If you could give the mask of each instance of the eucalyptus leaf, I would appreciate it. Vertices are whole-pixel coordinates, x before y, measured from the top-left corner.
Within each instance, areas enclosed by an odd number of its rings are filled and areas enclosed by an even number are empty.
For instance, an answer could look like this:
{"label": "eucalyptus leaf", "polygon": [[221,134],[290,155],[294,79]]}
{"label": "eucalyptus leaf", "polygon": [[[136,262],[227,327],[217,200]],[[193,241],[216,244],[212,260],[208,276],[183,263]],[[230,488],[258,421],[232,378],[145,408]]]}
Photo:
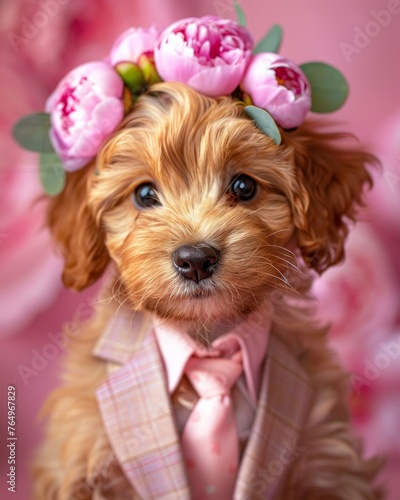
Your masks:
{"label": "eucalyptus leaf", "polygon": [[236,0],[234,3],[234,5],[238,21],[238,23],[242,26],[246,26],[246,17],[244,13],[244,12]]}
{"label": "eucalyptus leaf", "polygon": [[253,51],[254,54],[265,52],[269,52],[278,53],[280,49],[282,41],[283,35],[283,31],[280,25],[274,25],[268,32],[264,37],[256,46]]}
{"label": "eucalyptus leaf", "polygon": [[42,153],[40,156],[40,179],[45,192],[50,196],[55,196],[62,192],[65,186],[66,178],[66,173],[58,156],[54,153]]}
{"label": "eucalyptus leaf", "polygon": [[245,106],[244,110],[251,119],[255,122],[256,126],[268,136],[272,138],[276,145],[280,145],[281,141],[281,135],[279,130],[273,118],[268,112],[261,108],[251,105]]}
{"label": "eucalyptus leaf", "polygon": [[34,113],[26,116],[20,119],[15,125],[13,129],[13,136],[20,146],[31,151],[43,153],[50,153],[54,151],[49,138],[50,116],[48,113]]}
{"label": "eucalyptus leaf", "polygon": [[349,91],[349,87],[345,78],[341,72],[335,68],[327,64],[320,62],[311,62],[299,66],[305,74],[310,84],[311,88],[312,104],[311,111],[319,113],[329,113],[337,110],[341,108],[347,99]]}

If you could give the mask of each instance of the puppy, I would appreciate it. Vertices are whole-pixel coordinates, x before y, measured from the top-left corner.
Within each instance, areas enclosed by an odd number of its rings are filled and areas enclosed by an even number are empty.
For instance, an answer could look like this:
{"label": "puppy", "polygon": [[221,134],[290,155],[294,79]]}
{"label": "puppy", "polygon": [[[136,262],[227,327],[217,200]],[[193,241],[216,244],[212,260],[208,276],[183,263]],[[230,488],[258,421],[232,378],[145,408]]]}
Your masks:
{"label": "puppy", "polygon": [[[248,437],[241,441],[241,459],[233,499],[325,499],[358,500],[381,498],[372,485],[380,461],[362,459],[359,442],[351,435],[347,403],[348,381],[335,356],[327,347],[327,329],[314,324],[308,291],[315,271],[320,273],[343,259],[348,226],[362,202],[362,187],[372,185],[366,166],[376,160],[362,150],[343,147],[344,134],[327,132],[319,123],[306,123],[295,131],[282,132],[282,144],[278,146],[245,115],[242,104],[229,97],[211,99],[179,83],[158,83],[142,96],[116,132],[104,145],[95,162],[80,171],[68,174],[66,189],[49,203],[48,224],[66,262],[62,278],[67,287],[79,291],[97,281],[109,269],[105,293],[96,305],[95,317],[70,335],[63,385],[52,394],[43,412],[49,417],[47,436],[34,465],[35,499],[81,499],[192,498],[186,481],[154,494],[167,472],[171,483],[185,470],[185,465],[165,465],[161,450],[152,476],[146,470],[143,458],[156,440],[161,440],[160,427],[173,436],[173,446],[179,447],[179,409],[191,410],[199,397],[184,377],[172,394],[152,398],[153,412],[142,427],[138,415],[144,412],[153,388],[142,387],[141,399],[130,398],[128,409],[116,432],[112,414],[98,408],[103,399],[98,387],[106,387],[110,376],[115,382],[149,337],[153,322],[175,322],[200,343],[207,345],[224,331],[224,324],[238,324],[253,316],[272,324],[265,363],[269,368],[259,392],[255,418],[250,421]],[[128,378],[138,376],[139,363]],[[113,355],[104,356],[104,344]]]}

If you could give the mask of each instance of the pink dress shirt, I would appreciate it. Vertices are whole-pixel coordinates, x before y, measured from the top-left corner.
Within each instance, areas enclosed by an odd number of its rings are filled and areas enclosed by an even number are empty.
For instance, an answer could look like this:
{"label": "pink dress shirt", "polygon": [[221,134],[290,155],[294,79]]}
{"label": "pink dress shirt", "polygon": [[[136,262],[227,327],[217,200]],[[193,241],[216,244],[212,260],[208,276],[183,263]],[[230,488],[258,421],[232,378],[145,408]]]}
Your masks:
{"label": "pink dress shirt", "polygon": [[[243,322],[234,327],[222,336],[233,335],[238,341],[241,348],[243,360],[243,374],[239,379],[232,392],[232,402],[238,431],[238,435],[241,449],[243,450],[253,423],[257,402],[263,363],[268,345],[271,319],[261,313],[253,313]],[[172,395],[182,379],[186,363],[196,350],[197,355],[202,352],[206,355],[209,349],[195,341],[185,330],[181,323],[168,320],[156,319],[154,323],[154,331],[166,372],[168,391]],[[181,433],[192,410],[179,404],[174,406],[174,415],[178,432]]]}

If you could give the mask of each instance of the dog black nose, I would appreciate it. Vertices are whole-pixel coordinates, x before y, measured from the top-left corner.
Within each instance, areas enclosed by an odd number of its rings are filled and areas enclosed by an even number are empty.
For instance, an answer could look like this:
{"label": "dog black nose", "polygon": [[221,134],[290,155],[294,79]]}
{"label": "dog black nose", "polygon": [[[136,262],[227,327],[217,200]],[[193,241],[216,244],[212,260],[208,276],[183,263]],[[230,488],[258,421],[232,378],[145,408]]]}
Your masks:
{"label": "dog black nose", "polygon": [[178,248],[173,254],[173,261],[176,268],[181,275],[186,278],[194,281],[198,283],[202,280],[211,276],[215,269],[219,259],[219,251],[207,244],[198,244],[200,245],[193,246],[185,245]]}

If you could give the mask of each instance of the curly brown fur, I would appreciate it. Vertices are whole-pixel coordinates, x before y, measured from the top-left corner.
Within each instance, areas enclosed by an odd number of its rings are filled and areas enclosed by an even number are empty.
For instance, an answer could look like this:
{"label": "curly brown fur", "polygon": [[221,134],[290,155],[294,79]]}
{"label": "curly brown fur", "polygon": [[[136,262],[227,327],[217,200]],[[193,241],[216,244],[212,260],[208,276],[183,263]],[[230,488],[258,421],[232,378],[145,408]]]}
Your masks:
{"label": "curly brown fur", "polygon": [[[380,496],[371,486],[379,462],[362,460],[359,442],[351,435],[347,405],[347,380],[334,356],[327,347],[326,331],[313,325],[307,308],[294,305],[293,299],[306,301],[312,275],[300,262],[320,273],[343,258],[348,221],[354,220],[358,206],[362,205],[362,189],[372,181],[365,165],[376,160],[358,148],[343,146],[344,134],[331,133],[316,123],[306,123],[296,131],[283,133],[282,145],[277,146],[244,115],[243,105],[227,97],[216,99],[208,98],[181,84],[161,82],[140,98],[133,111],[99,153],[97,161],[80,172],[68,174],[66,190],[50,203],[48,222],[66,260],[63,280],[68,287],[79,290],[95,281],[112,260],[116,275],[111,287],[112,301],[100,308],[91,324],[82,326],[82,332],[71,344],[64,385],[53,394],[47,406],[50,421],[47,440],[35,465],[36,498],[41,500],[77,498],[136,498],[117,464],[101,422],[93,392],[106,378],[105,364],[91,356],[91,351],[108,318],[120,307],[189,322],[192,333],[204,341],[212,332],[213,324],[221,319],[244,317],[266,303],[271,306],[274,331],[291,349],[304,352],[301,362],[312,379],[314,393],[313,403],[301,436],[300,445],[304,450],[293,464],[283,488],[274,498],[283,500],[302,499],[374,499]],[[181,244],[195,245],[205,241],[221,251],[221,263],[211,282],[195,284],[185,282],[171,265],[171,255]],[[244,172],[258,183],[257,195],[247,203],[240,203],[229,195],[228,188],[233,179]],[[140,212],[132,201],[132,194],[142,182],[152,182],[156,188],[160,206]],[[174,397],[180,398],[187,390],[183,383]],[[82,487],[82,497],[75,492]]]}

